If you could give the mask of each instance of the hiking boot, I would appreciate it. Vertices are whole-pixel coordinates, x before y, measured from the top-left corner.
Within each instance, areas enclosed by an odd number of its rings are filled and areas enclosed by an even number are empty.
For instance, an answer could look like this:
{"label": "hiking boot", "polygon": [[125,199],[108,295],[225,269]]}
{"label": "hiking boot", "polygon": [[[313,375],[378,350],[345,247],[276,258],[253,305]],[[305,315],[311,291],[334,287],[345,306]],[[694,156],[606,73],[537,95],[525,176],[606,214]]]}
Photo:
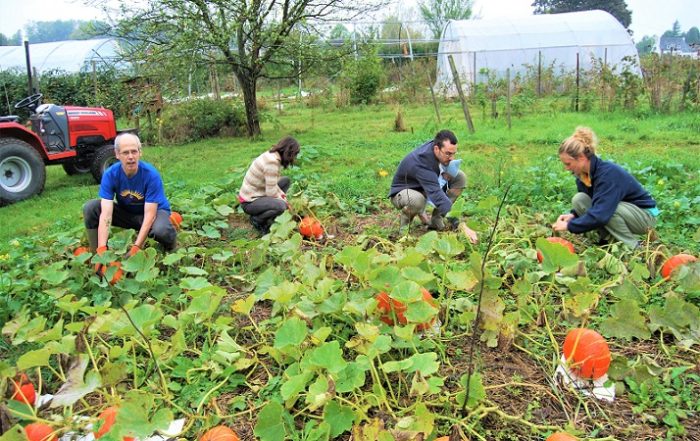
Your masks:
{"label": "hiking boot", "polygon": [[434,230],[441,231],[445,230],[445,224],[444,220],[442,216],[438,214],[433,214],[431,221],[428,227],[429,230]]}

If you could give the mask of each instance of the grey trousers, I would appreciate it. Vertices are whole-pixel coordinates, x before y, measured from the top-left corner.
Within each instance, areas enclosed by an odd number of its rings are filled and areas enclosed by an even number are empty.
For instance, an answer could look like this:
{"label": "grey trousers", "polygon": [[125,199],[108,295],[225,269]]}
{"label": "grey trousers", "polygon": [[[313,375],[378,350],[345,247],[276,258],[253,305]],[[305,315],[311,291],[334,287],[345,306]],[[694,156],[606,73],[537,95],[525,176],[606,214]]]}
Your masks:
{"label": "grey trousers", "polygon": [[[410,224],[414,217],[425,210],[427,199],[421,192],[411,189],[404,189],[394,195],[391,199],[392,205],[401,211],[400,215],[401,227],[405,227]],[[466,185],[466,175],[460,170],[457,175],[448,182],[447,197],[454,202]],[[440,230],[444,229],[444,222],[439,212],[435,208],[430,224]]]}
{"label": "grey trousers", "polygon": [[[161,244],[166,251],[172,251],[176,245],[177,232],[169,220],[170,213],[165,210],[158,210],[156,217],[148,236],[154,239]],[[143,222],[143,214],[133,214],[121,208],[115,202],[114,206],[112,220],[112,225],[123,228],[131,229],[139,231]],[[88,230],[97,229],[101,212],[101,199],[96,199],[87,202],[83,207],[84,221],[85,226]]]}
{"label": "grey trousers", "polygon": [[[609,221],[604,227],[604,230],[615,238],[631,248],[635,248],[638,244],[640,234],[644,235],[656,225],[656,218],[646,210],[630,203],[620,201],[614,214]],[[591,198],[585,193],[577,193],[572,200],[573,209],[579,217],[586,213],[592,204]]]}

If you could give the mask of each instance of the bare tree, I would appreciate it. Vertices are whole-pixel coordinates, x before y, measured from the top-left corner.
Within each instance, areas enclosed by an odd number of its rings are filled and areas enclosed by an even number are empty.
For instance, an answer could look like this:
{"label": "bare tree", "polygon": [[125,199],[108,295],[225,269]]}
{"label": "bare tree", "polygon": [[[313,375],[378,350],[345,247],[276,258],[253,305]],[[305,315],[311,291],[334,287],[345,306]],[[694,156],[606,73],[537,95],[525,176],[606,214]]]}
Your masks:
{"label": "bare tree", "polygon": [[303,44],[302,30],[310,34],[315,32],[314,24],[326,20],[344,18],[349,19],[382,6],[385,0],[374,0],[359,2],[348,0],[150,0],[139,2],[121,0],[121,8],[124,18],[117,27],[115,34],[148,48],[149,54],[186,59],[196,58],[212,63],[224,63],[230,66],[242,89],[245,107],[248,135],[253,136],[260,134],[260,121],[256,98],[258,81],[267,75],[266,67],[290,62],[291,53],[301,57]]}

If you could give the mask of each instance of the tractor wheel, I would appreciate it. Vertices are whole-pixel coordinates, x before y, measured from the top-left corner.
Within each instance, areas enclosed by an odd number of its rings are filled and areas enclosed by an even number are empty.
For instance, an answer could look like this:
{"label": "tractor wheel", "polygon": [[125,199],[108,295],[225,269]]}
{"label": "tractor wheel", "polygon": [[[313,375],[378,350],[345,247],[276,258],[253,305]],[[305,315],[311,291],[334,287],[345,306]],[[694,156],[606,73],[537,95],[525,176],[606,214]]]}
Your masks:
{"label": "tractor wheel", "polygon": [[46,177],[45,165],[39,153],[29,144],[21,140],[13,138],[0,139],[0,207],[29,198],[40,193],[44,188]]}
{"label": "tractor wheel", "polygon": [[97,150],[93,158],[93,161],[91,165],[91,172],[96,182],[100,183],[104,172],[113,164],[118,161],[114,153],[114,146],[110,144],[104,145]]}
{"label": "tractor wheel", "polygon": [[64,163],[62,165],[65,172],[69,175],[88,174],[91,170],[91,163],[81,158],[75,158],[73,161]]}

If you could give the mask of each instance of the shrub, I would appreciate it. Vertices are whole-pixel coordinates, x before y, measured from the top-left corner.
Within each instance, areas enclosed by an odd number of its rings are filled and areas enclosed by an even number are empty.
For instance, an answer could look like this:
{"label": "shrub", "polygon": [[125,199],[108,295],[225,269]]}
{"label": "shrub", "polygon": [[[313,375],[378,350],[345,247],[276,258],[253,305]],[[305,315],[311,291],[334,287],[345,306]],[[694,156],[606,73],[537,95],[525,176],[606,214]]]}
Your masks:
{"label": "shrub", "polygon": [[245,114],[241,105],[231,100],[196,99],[167,106],[161,116],[161,142],[182,143],[220,135],[233,136],[241,136],[245,134]]}
{"label": "shrub", "polygon": [[350,93],[350,102],[353,104],[369,104],[375,97],[380,88],[384,78],[384,71],[379,58],[372,50],[368,50],[362,57],[357,60],[353,60],[348,67],[345,81]]}

